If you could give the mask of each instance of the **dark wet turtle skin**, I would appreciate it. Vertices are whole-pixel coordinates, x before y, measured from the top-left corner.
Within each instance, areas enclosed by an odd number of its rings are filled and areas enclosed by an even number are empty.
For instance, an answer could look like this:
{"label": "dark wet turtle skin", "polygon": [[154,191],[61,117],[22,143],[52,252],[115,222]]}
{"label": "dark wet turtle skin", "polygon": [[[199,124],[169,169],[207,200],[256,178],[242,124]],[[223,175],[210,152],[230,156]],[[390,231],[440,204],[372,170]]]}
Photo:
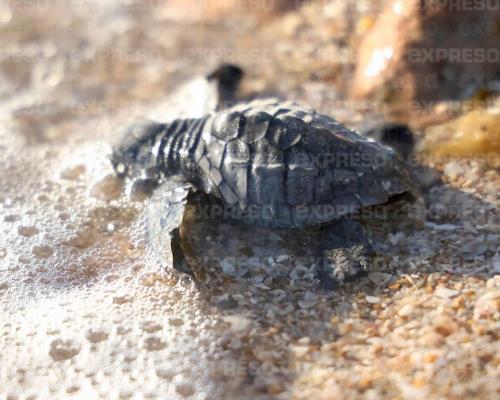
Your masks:
{"label": "dark wet turtle skin", "polygon": [[394,122],[389,122],[374,127],[364,132],[363,135],[367,137],[371,138],[388,146],[395,150],[404,160],[408,160],[412,154],[416,144],[414,134],[408,125]]}
{"label": "dark wet turtle skin", "polygon": [[330,117],[293,103],[270,100],[255,100],[231,107],[197,119],[175,120],[169,123],[144,122],[130,126],[125,130],[124,137],[113,153],[112,162],[118,174],[129,178],[145,187],[157,187],[148,207],[149,230],[152,243],[162,262],[184,272],[189,272],[190,267],[179,263],[182,258],[179,230],[190,194],[197,191],[207,194],[207,203],[221,205],[230,219],[264,227],[293,229],[322,228],[322,239],[318,245],[322,260],[318,274],[323,286],[330,289],[338,282],[353,278],[367,270],[369,257],[373,253],[369,239],[355,214],[360,210],[387,203],[395,197],[412,192],[413,185],[404,163],[393,150],[357,134]]}
{"label": "dark wet turtle skin", "polygon": [[351,131],[332,118],[293,104],[266,100],[257,100],[246,104],[242,104],[200,119],[176,120],[168,124],[150,123],[133,126],[126,134],[127,138],[115,152],[113,160],[118,170],[123,169],[131,176],[153,179],[160,182],[171,176],[181,176],[195,188],[221,200],[226,207],[239,211],[230,214],[243,221],[269,227],[296,228],[319,226],[337,219],[343,215],[356,212],[363,207],[387,203],[392,196],[411,191],[412,182],[402,161],[390,150]]}

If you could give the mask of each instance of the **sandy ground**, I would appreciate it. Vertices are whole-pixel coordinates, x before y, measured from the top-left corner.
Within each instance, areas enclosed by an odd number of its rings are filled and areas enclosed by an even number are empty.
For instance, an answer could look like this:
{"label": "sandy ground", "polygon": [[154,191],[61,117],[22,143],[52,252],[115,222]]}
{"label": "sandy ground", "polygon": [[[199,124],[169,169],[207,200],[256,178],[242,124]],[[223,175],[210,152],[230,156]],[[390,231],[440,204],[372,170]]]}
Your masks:
{"label": "sandy ground", "polygon": [[[141,7],[131,2],[39,2],[0,2],[0,120],[0,399],[70,398],[317,399],[355,398],[378,399],[495,399],[500,393],[499,360],[500,273],[498,200],[499,175],[486,158],[434,160],[422,156],[421,166],[437,172],[424,194],[426,212],[419,220],[377,232],[376,241],[382,254],[368,276],[326,294],[310,278],[311,263],[284,253],[286,246],[263,258],[245,250],[244,261],[233,257],[210,270],[199,284],[171,275],[159,266],[148,244],[143,201],[129,199],[111,177],[107,158],[116,125],[139,116],[175,116],[179,111],[170,98],[181,82],[223,61],[237,61],[248,68],[250,88],[284,93],[360,127],[369,114],[355,112],[328,79],[304,72],[309,54],[315,54],[307,34],[293,46],[285,36],[282,41],[255,35],[255,22],[235,19],[213,25],[200,22],[198,14],[181,23],[160,1]],[[203,233],[212,237],[205,244],[198,238],[195,257],[226,250],[225,242],[235,233],[224,228]],[[300,57],[287,64],[281,61],[302,46]],[[260,232],[247,230],[240,241],[249,240]]]}

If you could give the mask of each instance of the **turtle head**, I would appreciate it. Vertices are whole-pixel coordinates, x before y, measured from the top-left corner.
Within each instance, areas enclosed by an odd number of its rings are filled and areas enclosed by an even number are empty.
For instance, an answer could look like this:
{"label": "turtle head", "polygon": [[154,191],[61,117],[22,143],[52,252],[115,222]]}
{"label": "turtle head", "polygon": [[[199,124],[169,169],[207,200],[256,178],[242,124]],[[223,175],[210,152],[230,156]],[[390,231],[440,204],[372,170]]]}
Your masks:
{"label": "turtle head", "polygon": [[140,179],[156,179],[158,174],[157,159],[155,153],[156,144],[161,140],[161,135],[166,125],[154,122],[147,121],[133,124],[121,129],[119,134],[117,134],[118,140],[117,144],[113,147],[113,151],[111,157],[111,162],[116,174],[121,178]]}

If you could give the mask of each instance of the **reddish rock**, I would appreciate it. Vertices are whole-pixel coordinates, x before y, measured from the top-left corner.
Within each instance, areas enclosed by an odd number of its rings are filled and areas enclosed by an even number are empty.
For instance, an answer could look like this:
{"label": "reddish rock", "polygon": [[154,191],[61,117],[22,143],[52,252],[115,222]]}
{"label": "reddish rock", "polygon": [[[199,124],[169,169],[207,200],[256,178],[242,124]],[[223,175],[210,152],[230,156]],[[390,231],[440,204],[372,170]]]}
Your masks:
{"label": "reddish rock", "polygon": [[381,100],[405,113],[418,111],[432,102],[468,98],[478,89],[486,87],[499,70],[500,9],[488,9],[488,2],[450,1],[390,0],[372,28],[362,40],[358,49],[358,60],[351,90],[352,98]]}

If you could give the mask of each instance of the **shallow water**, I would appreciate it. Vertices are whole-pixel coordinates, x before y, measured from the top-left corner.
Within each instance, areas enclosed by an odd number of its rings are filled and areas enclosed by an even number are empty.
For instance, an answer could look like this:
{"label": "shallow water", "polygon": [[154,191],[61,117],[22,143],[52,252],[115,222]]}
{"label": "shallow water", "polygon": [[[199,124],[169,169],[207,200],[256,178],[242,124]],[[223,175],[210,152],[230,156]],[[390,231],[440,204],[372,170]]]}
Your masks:
{"label": "shallow water", "polygon": [[[115,38],[131,28],[130,9],[83,1],[80,9],[71,3],[47,3],[22,8],[3,4],[2,36],[9,40],[10,47],[3,51],[2,67],[4,84],[2,102],[0,202],[1,239],[0,246],[1,327],[0,390],[3,396],[49,398],[71,396],[82,398],[119,398],[169,397],[216,398],[238,385],[233,365],[227,363],[224,349],[220,348],[217,313],[209,309],[191,283],[177,283],[167,275],[159,275],[157,263],[149,254],[140,203],[132,204],[111,179],[102,179],[112,172],[107,157],[110,147],[106,143],[117,123],[110,115],[122,112],[129,119],[141,109],[143,100],[119,95],[130,88],[125,81],[128,70],[147,69],[155,73],[151,57],[134,64],[131,55],[125,55],[121,64],[114,59],[121,54]],[[107,88],[105,84],[115,72],[107,69],[117,65],[116,79],[120,79],[124,88]],[[230,380],[221,379],[227,373],[233,373]]]}

